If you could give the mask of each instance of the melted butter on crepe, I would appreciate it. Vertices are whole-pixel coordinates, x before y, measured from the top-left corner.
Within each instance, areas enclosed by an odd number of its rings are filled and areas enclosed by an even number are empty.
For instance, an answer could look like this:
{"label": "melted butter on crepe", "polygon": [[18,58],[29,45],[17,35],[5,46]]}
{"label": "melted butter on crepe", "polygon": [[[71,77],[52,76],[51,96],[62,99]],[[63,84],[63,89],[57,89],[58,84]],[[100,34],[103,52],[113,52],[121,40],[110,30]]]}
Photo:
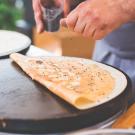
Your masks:
{"label": "melted butter on crepe", "polygon": [[34,57],[27,57],[16,53],[11,55],[11,57],[28,75],[33,79],[45,86],[52,92],[66,101],[74,106],[79,109],[85,109],[89,108],[92,103],[97,102],[98,102],[109,95],[112,91],[116,82],[109,72],[105,70],[94,64],[91,64],[88,62],[89,60],[77,58],[63,57],[44,57],[40,58]]}

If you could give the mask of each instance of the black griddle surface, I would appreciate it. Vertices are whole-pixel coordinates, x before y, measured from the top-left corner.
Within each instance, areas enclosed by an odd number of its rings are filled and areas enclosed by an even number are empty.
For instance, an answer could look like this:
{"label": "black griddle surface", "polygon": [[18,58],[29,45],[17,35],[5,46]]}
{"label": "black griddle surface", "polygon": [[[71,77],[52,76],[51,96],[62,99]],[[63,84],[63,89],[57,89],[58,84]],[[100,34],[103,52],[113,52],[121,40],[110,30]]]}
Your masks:
{"label": "black griddle surface", "polygon": [[[14,63],[9,59],[4,59],[0,61],[0,131],[18,133],[55,133],[75,130],[78,129],[93,125],[97,123],[107,119],[115,114],[121,110],[126,103],[126,97],[128,89],[119,96],[112,100],[99,106],[86,110],[80,111],[70,105],[55,95],[48,91],[49,90],[38,83],[32,80]],[[124,100],[125,98],[125,102],[123,102]]]}

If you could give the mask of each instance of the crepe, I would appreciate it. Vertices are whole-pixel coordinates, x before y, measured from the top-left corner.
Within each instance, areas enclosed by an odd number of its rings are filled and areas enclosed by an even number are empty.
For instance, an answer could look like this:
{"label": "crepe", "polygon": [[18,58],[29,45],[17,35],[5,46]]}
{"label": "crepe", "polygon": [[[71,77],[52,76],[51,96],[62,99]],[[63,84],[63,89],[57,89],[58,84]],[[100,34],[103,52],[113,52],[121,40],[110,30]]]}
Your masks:
{"label": "crepe", "polygon": [[111,93],[113,89],[115,84],[115,80],[114,79],[109,72],[105,70],[98,66],[99,65],[89,63],[89,60],[80,58],[65,57],[57,56],[59,57],[54,56],[42,57],[29,57],[22,55],[18,53],[10,54],[10,58],[18,64],[23,70],[25,72],[34,80],[35,80],[46,87],[52,92],[61,98],[75,107],[79,109],[88,109],[93,103],[98,102],[105,98]]}

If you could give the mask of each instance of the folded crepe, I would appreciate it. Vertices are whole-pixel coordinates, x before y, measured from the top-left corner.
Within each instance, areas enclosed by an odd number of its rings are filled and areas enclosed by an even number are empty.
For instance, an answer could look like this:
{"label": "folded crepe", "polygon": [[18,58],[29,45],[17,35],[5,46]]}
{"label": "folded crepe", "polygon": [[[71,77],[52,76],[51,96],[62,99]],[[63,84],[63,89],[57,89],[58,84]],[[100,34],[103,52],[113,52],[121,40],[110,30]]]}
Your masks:
{"label": "folded crepe", "polygon": [[59,57],[54,56],[42,57],[30,57],[22,55],[18,53],[10,54],[10,58],[18,64],[22,69],[25,72],[34,80],[35,80],[41,84],[46,87],[52,92],[61,98],[75,107],[79,109],[87,109],[94,103],[99,102],[105,98],[111,93],[113,89],[115,84],[115,80],[114,79],[109,72],[103,69],[96,64],[93,64],[89,62],[90,60],[79,58],[65,57],[57,56]]}

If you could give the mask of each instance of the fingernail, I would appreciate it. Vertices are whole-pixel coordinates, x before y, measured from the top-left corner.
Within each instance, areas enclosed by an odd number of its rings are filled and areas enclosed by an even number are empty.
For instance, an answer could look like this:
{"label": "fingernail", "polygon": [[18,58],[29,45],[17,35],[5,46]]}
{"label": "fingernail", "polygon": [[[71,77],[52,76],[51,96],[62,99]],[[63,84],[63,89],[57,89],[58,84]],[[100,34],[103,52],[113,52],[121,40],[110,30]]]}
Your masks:
{"label": "fingernail", "polygon": [[60,24],[62,25],[60,26],[67,27],[67,25],[65,19],[61,19]]}

